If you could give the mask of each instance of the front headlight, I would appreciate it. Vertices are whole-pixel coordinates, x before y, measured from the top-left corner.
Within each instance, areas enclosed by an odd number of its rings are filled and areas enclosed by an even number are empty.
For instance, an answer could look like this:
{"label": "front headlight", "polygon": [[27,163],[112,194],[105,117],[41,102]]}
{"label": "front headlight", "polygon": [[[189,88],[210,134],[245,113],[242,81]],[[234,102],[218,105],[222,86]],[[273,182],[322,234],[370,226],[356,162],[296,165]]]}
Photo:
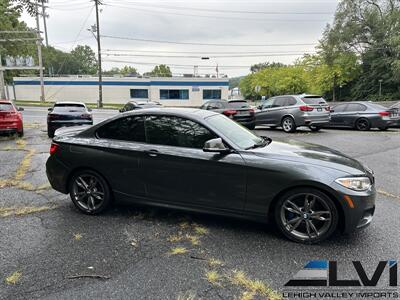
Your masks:
{"label": "front headlight", "polygon": [[357,191],[364,191],[368,190],[371,186],[371,180],[367,177],[349,177],[347,178],[339,178],[335,180],[335,182],[349,189]]}

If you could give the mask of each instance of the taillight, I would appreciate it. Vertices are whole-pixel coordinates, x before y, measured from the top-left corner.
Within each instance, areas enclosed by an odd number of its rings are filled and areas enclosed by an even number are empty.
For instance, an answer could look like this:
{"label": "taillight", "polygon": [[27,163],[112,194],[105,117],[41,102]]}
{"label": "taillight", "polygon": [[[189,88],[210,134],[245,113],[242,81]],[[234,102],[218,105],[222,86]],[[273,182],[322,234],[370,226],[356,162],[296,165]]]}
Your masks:
{"label": "taillight", "polygon": [[50,147],[50,155],[52,155],[57,152],[57,151],[59,147],[59,145],[55,143],[52,143]]}
{"label": "taillight", "polygon": [[312,111],[315,109],[313,107],[309,106],[301,106],[298,108],[302,111]]}
{"label": "taillight", "polygon": [[86,119],[90,119],[88,120],[92,119],[92,116],[90,114],[83,114],[82,113],[81,118]]}
{"label": "taillight", "polygon": [[232,116],[238,113],[237,112],[236,110],[226,110],[222,112],[224,113],[223,114],[227,116]]}
{"label": "taillight", "polygon": [[61,116],[56,114],[49,114],[48,117],[49,120],[53,120],[60,119]]}
{"label": "taillight", "polygon": [[388,116],[390,116],[390,112],[389,112],[383,111],[385,112],[379,112],[379,115],[383,117]]}

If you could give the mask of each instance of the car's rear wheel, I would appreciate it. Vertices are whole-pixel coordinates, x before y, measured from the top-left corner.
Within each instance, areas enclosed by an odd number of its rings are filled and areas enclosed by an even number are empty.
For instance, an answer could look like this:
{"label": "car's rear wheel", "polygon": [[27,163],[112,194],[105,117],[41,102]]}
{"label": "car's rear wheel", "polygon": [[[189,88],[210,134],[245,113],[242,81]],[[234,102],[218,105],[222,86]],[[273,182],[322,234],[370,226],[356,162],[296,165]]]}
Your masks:
{"label": "car's rear wheel", "polygon": [[296,125],[294,119],[291,117],[287,117],[283,118],[281,125],[283,129],[286,133],[291,133],[296,131]]}
{"label": "car's rear wheel", "polygon": [[251,124],[246,126],[249,130],[254,130],[255,128],[255,124]]}
{"label": "car's rear wheel", "polygon": [[330,197],[316,189],[310,188],[298,188],[286,193],[279,199],[274,211],[276,224],[283,235],[296,242],[310,244],[319,242],[324,240],[333,234],[337,227],[338,221],[338,212],[336,207]]}
{"label": "car's rear wheel", "polygon": [[316,132],[320,131],[321,129],[321,127],[313,125],[309,127],[311,131]]}
{"label": "car's rear wheel", "polygon": [[79,171],[73,175],[70,181],[70,185],[69,190],[71,199],[76,207],[83,213],[93,215],[98,214],[108,208],[111,202],[111,194],[110,189],[107,183],[101,175],[96,172],[89,170],[83,170]]}
{"label": "car's rear wheel", "polygon": [[371,126],[369,121],[367,119],[363,118],[357,120],[355,126],[357,130],[362,131],[367,131],[369,130]]}

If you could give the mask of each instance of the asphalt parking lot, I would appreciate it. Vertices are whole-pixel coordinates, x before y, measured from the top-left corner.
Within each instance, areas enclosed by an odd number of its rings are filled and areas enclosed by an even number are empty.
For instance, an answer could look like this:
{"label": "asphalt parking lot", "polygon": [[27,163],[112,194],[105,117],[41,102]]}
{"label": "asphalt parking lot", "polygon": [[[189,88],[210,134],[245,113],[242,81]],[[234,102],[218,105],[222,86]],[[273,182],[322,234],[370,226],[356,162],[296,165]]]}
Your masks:
{"label": "asphalt parking lot", "polygon": [[[286,290],[284,284],[290,279],[310,260],[337,260],[341,271],[341,277],[354,277],[351,260],[359,260],[371,275],[380,260],[400,259],[400,188],[399,184],[400,160],[400,130],[360,132],[349,130],[323,130],[315,134],[305,129],[293,134],[285,134],[279,130],[259,128],[254,132],[273,138],[284,138],[320,144],[336,149],[361,161],[375,171],[378,192],[375,217],[371,226],[359,232],[346,236],[338,234],[329,240],[318,245],[301,245],[289,241],[279,235],[272,226],[225,218],[190,214],[174,211],[124,205],[118,205],[101,216],[88,216],[78,213],[67,196],[54,191],[49,187],[45,173],[45,165],[50,143],[45,130],[45,120],[46,110],[42,108],[27,108],[24,112],[25,138],[0,137],[0,299],[122,299],[276,299]],[[95,122],[112,115],[114,111],[95,111]],[[386,271],[379,282],[380,290],[387,291]]]}

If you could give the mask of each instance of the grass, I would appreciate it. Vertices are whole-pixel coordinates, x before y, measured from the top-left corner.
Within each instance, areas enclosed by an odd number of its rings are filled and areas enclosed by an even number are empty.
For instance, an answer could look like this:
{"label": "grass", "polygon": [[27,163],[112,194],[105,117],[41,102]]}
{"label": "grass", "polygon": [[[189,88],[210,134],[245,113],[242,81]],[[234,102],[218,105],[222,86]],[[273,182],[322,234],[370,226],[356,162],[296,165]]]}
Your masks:
{"label": "grass", "polygon": [[210,258],[209,260],[208,258],[208,263],[210,267],[215,267],[222,266],[224,265],[222,261],[214,258]]}
{"label": "grass", "polygon": [[239,299],[242,300],[253,300],[256,295],[257,294],[253,291],[244,291]]}
{"label": "grass", "polygon": [[169,253],[171,255],[178,255],[187,253],[189,250],[184,247],[174,247],[176,248],[172,248]]}
{"label": "grass", "polygon": [[194,300],[196,298],[196,294],[192,291],[189,291],[182,294],[179,294],[177,298],[177,300]]}
{"label": "grass", "polygon": [[183,237],[184,236],[178,235],[172,235],[168,237],[167,240],[169,242],[178,242],[182,241]]}
{"label": "grass", "polygon": [[36,151],[34,149],[30,149],[26,155],[22,160],[16,172],[15,176],[15,180],[20,180],[24,178],[30,167],[31,163],[31,160]]}
{"label": "grass", "polygon": [[200,241],[198,236],[194,236],[194,235],[187,234],[185,237],[189,242],[190,240],[190,243],[194,246],[200,245]]}
{"label": "grass", "polygon": [[17,284],[20,280],[22,276],[22,273],[18,271],[15,272],[6,278],[5,281],[8,285],[13,285]]}
{"label": "grass", "polygon": [[221,278],[221,277],[217,271],[210,271],[206,272],[206,278],[208,282],[214,285],[220,285],[219,281]]}
{"label": "grass", "polygon": [[15,216],[22,216],[35,213],[46,211],[47,211],[53,208],[49,206],[45,206],[35,207],[28,206],[24,207],[0,207],[0,217]]}
{"label": "grass", "polygon": [[79,233],[74,233],[73,235],[74,239],[78,241],[82,239],[83,235]]}
{"label": "grass", "polygon": [[282,299],[281,295],[280,295],[275,291],[266,285],[266,284],[259,280],[253,280],[247,277],[247,275],[242,271],[233,271],[232,276],[231,274],[230,279],[231,283],[237,286],[241,286],[243,288],[248,292],[258,294],[272,300],[275,300]]}
{"label": "grass", "polygon": [[208,229],[198,224],[195,224],[194,222],[193,227],[194,231],[198,234],[200,235],[204,235],[208,233],[209,232]]}

